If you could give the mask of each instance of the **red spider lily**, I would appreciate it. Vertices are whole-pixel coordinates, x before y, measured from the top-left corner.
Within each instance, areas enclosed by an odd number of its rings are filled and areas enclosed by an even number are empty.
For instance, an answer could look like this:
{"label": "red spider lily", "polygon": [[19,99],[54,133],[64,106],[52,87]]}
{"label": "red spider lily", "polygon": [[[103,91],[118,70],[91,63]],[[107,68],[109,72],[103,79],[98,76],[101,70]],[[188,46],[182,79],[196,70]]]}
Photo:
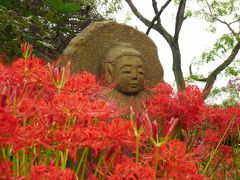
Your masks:
{"label": "red spider lily", "polygon": [[142,115],[143,116],[141,112],[138,113],[136,117],[136,113],[133,110],[132,106],[130,106],[130,117],[132,125],[133,130],[136,137],[139,137],[142,133],[144,130],[142,124],[143,126],[143,119]]}
{"label": "red spider lily", "polygon": [[[94,126],[84,127],[80,127],[72,129],[72,131],[70,141],[72,143],[70,152],[76,152],[76,148],[81,147],[89,147],[97,152],[98,151],[103,149],[107,149],[111,147],[115,147],[116,145],[131,149],[134,149],[135,143],[135,139],[130,122],[123,119],[115,119],[110,122],[106,122],[100,121]],[[73,153],[72,155],[73,159],[75,159],[75,155]]]}
{"label": "red spider lily", "polygon": [[155,119],[152,123],[152,136],[154,140],[154,141],[158,142],[158,132],[159,128],[158,130],[158,125]]}
{"label": "red spider lily", "polygon": [[[107,149],[112,147],[119,146],[129,149],[133,150],[135,143],[135,139],[132,131],[131,130],[131,126],[130,122],[128,122],[122,119],[115,119],[110,122],[106,122],[100,121],[95,125],[91,125],[87,127],[79,127],[73,128],[68,131],[59,130],[59,135],[55,134],[55,137],[59,137],[60,134],[61,138],[57,138],[59,143],[59,148],[61,145],[63,149],[65,147],[69,147],[70,152],[76,152],[76,150],[80,147],[88,147],[95,151],[96,155],[99,150]],[[75,158],[75,154],[72,154],[73,159]]]}
{"label": "red spider lily", "polygon": [[[172,140],[164,144],[159,148],[156,148],[157,151],[159,151],[158,161],[159,165],[160,171],[158,171],[157,175],[159,178],[176,179],[180,179],[178,180],[185,179],[203,179],[203,177],[202,176],[198,174],[198,170],[196,165],[196,161],[193,159],[191,154],[186,154],[186,145],[182,142],[178,140]],[[152,160],[155,160],[155,151],[154,154],[151,154]]]}
{"label": "red spider lily", "polygon": [[[172,118],[179,118],[179,125],[180,125],[186,130],[190,130],[192,129],[201,123],[202,119],[202,110],[204,106],[203,96],[198,88],[194,86],[188,86],[185,90],[178,93],[179,94],[174,94],[171,88],[166,84],[159,84],[156,88],[155,92],[157,93],[147,102],[150,115],[154,117],[158,122],[160,124],[165,124],[165,121],[169,121]],[[158,90],[163,87],[163,90]]]}
{"label": "red spider lily", "polygon": [[25,178],[30,179],[34,179],[38,180],[47,179],[53,179],[70,180],[75,180],[76,178],[74,171],[73,171],[70,169],[62,170],[57,167],[53,166],[33,166],[32,169],[31,173]]}
{"label": "red spider lily", "polygon": [[14,144],[14,152],[17,152],[23,149],[28,149],[28,147],[33,146],[31,147],[40,145],[47,133],[45,127],[43,126],[36,126],[32,124],[31,125],[21,126],[19,126],[15,132],[14,137],[11,141],[12,144]]}
{"label": "red spider lily", "polygon": [[8,112],[0,108],[0,144],[1,146],[5,146],[5,145],[10,143],[10,141],[13,137],[17,127],[17,119],[12,115]]}
{"label": "red spider lily", "polygon": [[11,170],[11,163],[5,160],[2,160],[0,164],[0,179],[4,179],[8,180],[13,179],[13,174]]}
{"label": "red spider lily", "polygon": [[21,49],[22,55],[26,61],[30,56],[31,56],[33,47],[30,43],[22,43],[21,45]]}
{"label": "red spider lily", "polygon": [[1,86],[0,84],[0,107],[5,108],[16,104],[17,98],[17,86],[12,86],[8,83],[10,82],[7,82]]}
{"label": "red spider lily", "polygon": [[10,84],[14,84],[15,85],[17,84],[19,91],[33,97],[41,94],[44,96],[50,97],[49,96],[50,93],[52,95],[53,90],[53,86],[50,82],[50,78],[47,72],[48,71],[43,60],[35,57],[36,56],[32,56],[32,57],[27,60],[29,61],[24,61],[22,58],[15,60],[11,67],[9,67],[8,80]]}
{"label": "red spider lily", "polygon": [[139,179],[143,179],[150,180],[154,179],[154,169],[150,166],[147,164],[136,163],[133,161],[135,160],[125,156],[120,160],[122,161],[118,162],[114,168],[113,174],[109,177],[107,178],[111,180],[131,179],[135,180]]}
{"label": "red spider lily", "polygon": [[162,137],[169,137],[174,131],[177,127],[179,123],[179,118],[171,118],[171,120],[166,122],[166,124],[164,126],[162,134]]}
{"label": "red spider lily", "polygon": [[240,111],[240,106],[235,106],[237,107],[230,107],[224,108],[218,107],[214,108],[210,107],[204,109],[204,117],[206,120],[206,124],[208,125],[209,129],[211,129],[215,131],[215,133],[218,133],[218,136],[221,137],[223,133],[224,133],[231,122],[233,121],[233,124],[228,132],[226,133],[225,140],[231,135],[233,137],[235,137],[238,132],[240,123],[240,119],[239,115]]}
{"label": "red spider lily", "polygon": [[69,61],[67,65],[65,69],[65,67],[58,67],[54,66],[49,63],[47,64],[50,75],[51,78],[56,87],[60,90],[65,84],[67,80],[70,76],[70,74],[71,66],[70,68],[71,63]]}
{"label": "red spider lily", "polygon": [[101,88],[97,82],[96,78],[95,76],[91,74],[86,72],[82,72],[81,74],[73,75],[70,77],[69,78],[62,90],[63,91],[67,93],[80,93],[84,95],[88,95],[92,97],[94,97],[98,94],[100,93]]}
{"label": "red spider lily", "polygon": [[203,95],[200,90],[197,86],[187,86],[185,90],[178,93],[178,105],[177,109],[178,113],[177,117],[179,118],[181,126],[186,130],[190,130],[194,128],[202,122],[202,111],[205,105],[204,102]]}
{"label": "red spider lily", "polygon": [[221,138],[220,134],[216,131],[210,129],[205,131],[205,136],[204,143],[214,147],[216,147],[216,146],[219,142]]}

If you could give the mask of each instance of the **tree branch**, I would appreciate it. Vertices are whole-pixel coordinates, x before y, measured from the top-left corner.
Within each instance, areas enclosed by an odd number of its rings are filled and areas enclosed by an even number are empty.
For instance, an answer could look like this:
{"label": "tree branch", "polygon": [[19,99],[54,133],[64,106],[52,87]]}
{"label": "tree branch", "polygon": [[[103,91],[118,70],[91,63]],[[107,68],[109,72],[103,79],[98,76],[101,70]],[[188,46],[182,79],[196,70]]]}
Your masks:
{"label": "tree branch", "polygon": [[189,70],[190,76],[193,80],[202,82],[206,82],[207,80],[207,78],[201,78],[197,76],[192,73],[192,64],[189,65]]}
{"label": "tree branch", "polygon": [[[173,39],[171,35],[167,32],[161,24],[160,25],[154,24],[151,25],[151,22],[147,19],[137,10],[135,6],[132,2],[132,0],[125,0],[128,4],[132,11],[135,15],[136,16],[137,16],[139,20],[143,22],[146,26],[151,27],[150,29],[152,28],[161,34],[170,45],[172,43],[172,39]],[[164,10],[166,8],[163,6],[160,11],[160,12]],[[170,3],[171,0],[169,0]],[[161,12],[159,15],[160,16]]]}
{"label": "tree branch", "polygon": [[140,13],[132,2],[132,0],[125,0],[128,4],[132,11],[139,20],[143,22],[146,26],[149,26],[150,25],[150,21],[147,19]]}
{"label": "tree branch", "polygon": [[187,0],[181,0],[179,5],[177,14],[176,19],[175,30],[174,39],[175,41],[178,40],[180,31],[184,20],[185,20],[184,13],[185,13],[186,1]]}
{"label": "tree branch", "polygon": [[203,92],[204,96],[205,99],[209,94],[217,77],[228,65],[232,63],[238,53],[238,52],[240,48],[240,42],[239,40],[237,44],[236,44],[228,58],[213,71],[212,72],[208,77],[204,88],[202,92]]}
{"label": "tree branch", "polygon": [[[153,27],[156,20],[159,19],[159,18],[162,13],[172,0],[167,0],[165,4],[164,4],[156,15],[152,20],[148,27],[147,31],[146,32],[147,36],[148,35],[152,27]],[[159,25],[163,28],[161,25],[161,24]],[[129,0],[125,0],[127,1]]]}
{"label": "tree branch", "polygon": [[235,21],[228,23],[225,21],[220,19],[220,17],[219,19],[217,15],[212,12],[211,6],[207,0],[204,1],[206,2],[209,12],[210,13],[205,12],[205,13],[217,21],[223,24],[225,24],[235,37],[236,38],[238,38],[238,34],[232,29],[231,24],[232,24],[239,21],[239,19],[238,19]]}
{"label": "tree branch", "polygon": [[[156,0],[152,0],[152,4],[155,14],[156,16],[158,12],[158,10],[157,4]],[[161,19],[159,18],[161,17],[157,18],[157,24],[160,25],[161,23]]]}

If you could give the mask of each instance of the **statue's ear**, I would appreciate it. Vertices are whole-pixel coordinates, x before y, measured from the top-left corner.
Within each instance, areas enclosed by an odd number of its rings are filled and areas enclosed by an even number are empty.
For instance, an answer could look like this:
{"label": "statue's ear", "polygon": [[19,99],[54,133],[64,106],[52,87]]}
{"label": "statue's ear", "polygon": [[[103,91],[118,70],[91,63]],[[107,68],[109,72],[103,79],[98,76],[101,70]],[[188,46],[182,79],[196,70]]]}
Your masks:
{"label": "statue's ear", "polygon": [[113,65],[110,63],[106,63],[105,66],[105,71],[104,75],[105,79],[108,84],[111,83],[112,83],[112,82],[114,78]]}

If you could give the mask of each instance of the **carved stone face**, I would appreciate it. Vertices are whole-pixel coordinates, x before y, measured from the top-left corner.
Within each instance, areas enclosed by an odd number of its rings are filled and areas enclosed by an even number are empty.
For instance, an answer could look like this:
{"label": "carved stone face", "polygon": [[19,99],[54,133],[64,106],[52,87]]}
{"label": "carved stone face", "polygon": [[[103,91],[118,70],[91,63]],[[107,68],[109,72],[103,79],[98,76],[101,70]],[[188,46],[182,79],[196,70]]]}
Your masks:
{"label": "carved stone face", "polygon": [[115,65],[113,73],[114,80],[116,84],[115,89],[120,92],[127,95],[134,95],[143,90],[144,76],[143,65],[141,57],[137,56],[136,56],[126,55],[128,56],[124,56],[118,57],[115,61]]}

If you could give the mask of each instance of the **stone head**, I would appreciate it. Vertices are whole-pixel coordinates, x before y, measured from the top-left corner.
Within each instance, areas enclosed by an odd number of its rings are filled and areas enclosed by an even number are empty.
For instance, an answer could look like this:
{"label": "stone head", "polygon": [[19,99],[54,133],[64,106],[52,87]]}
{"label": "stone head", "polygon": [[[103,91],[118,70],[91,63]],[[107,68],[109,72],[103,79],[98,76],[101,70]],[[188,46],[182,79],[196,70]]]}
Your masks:
{"label": "stone head", "polygon": [[103,78],[106,84],[112,84],[114,85],[114,89],[121,93],[125,95],[135,95],[144,90],[144,70],[143,61],[141,53],[132,47],[131,44],[121,42],[107,50],[104,58],[101,65],[101,70]]}

